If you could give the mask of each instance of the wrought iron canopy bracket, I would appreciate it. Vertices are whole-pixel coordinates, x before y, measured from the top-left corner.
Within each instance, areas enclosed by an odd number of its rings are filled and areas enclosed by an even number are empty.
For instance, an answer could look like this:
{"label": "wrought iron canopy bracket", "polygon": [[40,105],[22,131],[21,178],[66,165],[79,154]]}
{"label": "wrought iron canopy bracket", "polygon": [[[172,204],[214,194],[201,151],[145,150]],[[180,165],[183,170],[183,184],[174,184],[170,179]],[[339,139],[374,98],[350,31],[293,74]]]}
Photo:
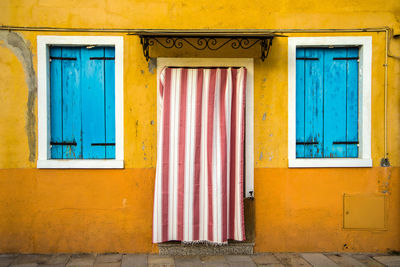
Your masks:
{"label": "wrought iron canopy bracket", "polygon": [[269,53],[273,38],[278,35],[273,34],[259,35],[228,35],[224,34],[203,36],[198,34],[192,35],[152,34],[145,34],[135,33],[139,36],[143,51],[144,56],[148,62],[150,58],[150,46],[159,45],[167,49],[175,48],[180,49],[186,45],[197,50],[205,50],[207,49],[215,51],[225,46],[229,46],[234,49],[249,49],[258,44],[260,45],[260,57],[263,62],[266,59]]}

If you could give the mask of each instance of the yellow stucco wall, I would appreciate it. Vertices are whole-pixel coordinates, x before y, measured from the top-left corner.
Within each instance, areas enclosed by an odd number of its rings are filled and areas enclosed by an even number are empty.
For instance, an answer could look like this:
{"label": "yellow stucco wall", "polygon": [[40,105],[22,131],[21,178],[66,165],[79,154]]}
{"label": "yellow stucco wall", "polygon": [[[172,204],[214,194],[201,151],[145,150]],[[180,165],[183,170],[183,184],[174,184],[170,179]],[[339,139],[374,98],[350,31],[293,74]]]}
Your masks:
{"label": "yellow stucco wall", "polygon": [[[157,247],[151,244],[152,205],[156,155],[156,111],[156,75],[149,71],[137,37],[124,35],[124,86],[125,170],[36,170],[36,159],[29,160],[33,135],[33,153],[37,156],[37,98],[29,105],[30,89],[26,71],[28,63],[22,60],[19,52],[8,45],[7,32],[1,32],[0,38],[0,152],[0,252],[157,252]],[[255,57],[255,130],[255,235],[256,251],[373,251],[400,250],[400,75],[400,61],[389,57],[388,117],[389,157],[392,167],[383,169],[379,163],[383,155],[383,98],[385,33],[349,33],[345,34],[286,34],[290,36],[373,36],[372,79],[372,150],[373,168],[287,169],[287,111],[288,107],[287,38],[275,38],[268,60],[259,61],[257,51],[234,51],[226,49],[220,52],[197,52],[189,49],[168,51],[154,49],[154,55],[167,56],[206,57]],[[354,1],[301,1],[295,0],[273,1],[208,1],[141,0],[133,1],[69,1],[51,0],[23,1],[0,1],[0,24],[22,26],[125,28],[279,29],[292,28],[364,28],[387,26],[400,29],[400,2],[395,0],[387,1],[374,0]],[[342,216],[343,196],[345,194],[364,194],[383,193],[387,195],[387,231],[343,230]],[[33,55],[33,65],[36,74],[36,35],[54,34],[63,35],[66,33],[32,32],[20,32]],[[399,56],[400,46],[399,39],[391,41],[391,51]],[[28,126],[26,122],[35,122],[34,128]],[[67,33],[71,35],[84,35],[81,33]],[[29,110],[33,111],[33,117],[29,117]]]}

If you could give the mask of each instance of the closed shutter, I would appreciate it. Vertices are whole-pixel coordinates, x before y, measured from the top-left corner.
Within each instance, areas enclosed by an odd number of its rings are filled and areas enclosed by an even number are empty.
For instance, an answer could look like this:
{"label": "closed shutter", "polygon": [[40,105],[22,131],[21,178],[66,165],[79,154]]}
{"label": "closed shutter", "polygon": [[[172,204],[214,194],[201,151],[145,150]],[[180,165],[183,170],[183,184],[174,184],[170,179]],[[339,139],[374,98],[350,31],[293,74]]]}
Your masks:
{"label": "closed shutter", "polygon": [[50,67],[51,93],[51,157],[55,159],[98,159],[115,158],[115,85],[114,48],[107,48],[101,47],[90,49],[82,47],[51,47],[50,51],[51,61]]}
{"label": "closed shutter", "polygon": [[297,48],[296,79],[296,158],[317,158],[321,157],[328,158],[358,157],[358,48]]}

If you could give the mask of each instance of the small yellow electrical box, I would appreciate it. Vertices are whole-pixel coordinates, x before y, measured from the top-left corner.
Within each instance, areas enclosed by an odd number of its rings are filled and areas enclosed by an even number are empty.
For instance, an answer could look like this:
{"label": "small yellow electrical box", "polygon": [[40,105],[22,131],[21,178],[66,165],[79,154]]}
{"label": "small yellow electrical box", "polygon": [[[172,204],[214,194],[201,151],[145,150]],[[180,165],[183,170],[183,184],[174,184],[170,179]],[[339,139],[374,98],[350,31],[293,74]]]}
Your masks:
{"label": "small yellow electrical box", "polygon": [[343,205],[343,229],[349,229],[382,230],[386,230],[386,195],[370,194],[344,194]]}

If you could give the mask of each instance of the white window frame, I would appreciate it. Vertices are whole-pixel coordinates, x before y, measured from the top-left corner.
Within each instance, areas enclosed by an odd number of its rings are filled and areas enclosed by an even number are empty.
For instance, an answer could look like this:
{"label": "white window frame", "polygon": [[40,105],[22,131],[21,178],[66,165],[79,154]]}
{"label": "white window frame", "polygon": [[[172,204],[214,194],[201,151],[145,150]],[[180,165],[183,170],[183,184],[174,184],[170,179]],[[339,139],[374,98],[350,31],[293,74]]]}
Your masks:
{"label": "white window frame", "polygon": [[[289,168],[335,167],[372,167],[371,150],[371,71],[372,49],[372,36],[362,36],[360,37],[292,37],[288,38],[288,110],[288,162]],[[296,158],[296,49],[299,47],[332,47],[355,46],[359,47],[359,141],[359,158]]]}
{"label": "white window frame", "polygon": [[[119,36],[37,36],[37,42],[38,72],[38,153],[37,168],[124,168],[124,139],[123,116],[123,37]],[[49,45],[72,46],[88,46],[93,45],[110,46],[115,47],[115,138],[116,142],[115,147],[115,159],[51,159],[50,144],[50,85],[49,50]]]}
{"label": "white window frame", "polygon": [[[244,67],[247,69],[246,98],[246,105],[245,109],[246,113],[245,130],[245,161],[246,159],[245,168],[246,166],[245,175],[245,197],[254,197],[254,62],[253,58],[157,58],[157,120],[159,123],[161,116],[161,112],[159,100],[159,80],[161,72],[164,68],[169,66],[184,67]],[[159,134],[159,124],[157,124],[157,137]]]}

